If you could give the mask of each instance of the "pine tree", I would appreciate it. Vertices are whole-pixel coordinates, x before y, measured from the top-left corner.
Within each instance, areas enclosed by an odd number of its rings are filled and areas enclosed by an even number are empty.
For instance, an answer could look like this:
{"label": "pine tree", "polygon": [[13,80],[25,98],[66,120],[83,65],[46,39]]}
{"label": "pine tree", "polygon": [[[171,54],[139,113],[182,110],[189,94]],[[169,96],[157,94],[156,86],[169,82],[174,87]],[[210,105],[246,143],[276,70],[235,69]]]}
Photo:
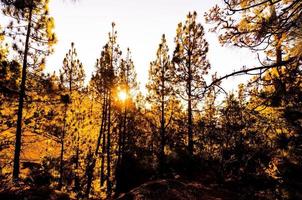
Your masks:
{"label": "pine tree", "polygon": [[132,59],[130,50],[128,47],[126,55],[126,58],[122,59],[117,73],[117,79],[118,85],[117,96],[120,96],[116,102],[116,106],[118,111],[119,119],[117,122],[118,130],[118,146],[116,167],[115,174],[116,185],[115,194],[118,195],[121,191],[125,191],[125,186],[127,185],[125,165],[125,159],[126,153],[130,153],[131,140],[131,136],[129,133],[131,130],[132,121],[130,120],[133,114],[134,106],[134,97],[137,93],[138,85],[136,78],[137,76]]}
{"label": "pine tree", "polygon": [[85,76],[83,66],[77,56],[77,52],[73,42],[71,43],[71,47],[70,49],[66,55],[63,61],[62,71],[60,71],[60,76],[62,84],[68,88],[70,94],[70,96],[73,91],[78,91],[83,87]]}
{"label": "pine tree", "polygon": [[[111,195],[112,189],[111,171],[112,165],[111,166],[112,160],[111,152],[112,144],[111,139],[113,131],[113,122],[112,118],[113,112],[114,91],[117,85],[117,70],[120,64],[121,60],[121,52],[118,44],[117,43],[117,33],[114,28],[115,28],[115,23],[112,23],[112,30],[109,34],[109,39],[103,48],[101,55],[96,64],[96,73],[92,76],[92,81],[94,88],[98,94],[98,98],[101,99],[102,105],[101,121],[101,125],[96,147],[95,152],[95,158],[99,153],[100,145],[102,145],[101,158],[101,169],[100,180],[101,186],[103,186],[106,180],[107,191],[107,195],[108,199]],[[89,195],[93,177],[89,177],[87,184],[86,196],[88,197]],[[105,159],[106,163],[107,173],[105,177]]]}
{"label": "pine tree", "polygon": [[[4,1],[3,13],[8,16],[12,17],[13,19],[7,28],[5,33],[17,42],[12,46],[17,52],[23,56],[22,75],[20,89],[17,125],[16,136],[15,151],[13,173],[13,179],[17,181],[19,177],[21,143],[22,127],[23,109],[26,85],[28,66],[30,65],[35,68],[45,61],[43,57],[51,52],[50,46],[56,41],[55,36],[52,31],[54,23],[48,12],[48,1],[28,0],[26,1]],[[17,43],[21,40],[21,44]],[[24,45],[24,48],[20,47]]]}
{"label": "pine tree", "polygon": [[[301,119],[301,101],[297,98],[301,93],[301,51],[302,47],[301,26],[302,2],[298,0],[280,1],[257,1],[253,0],[249,1],[242,0],[238,1],[228,1],[220,7],[216,6],[206,14],[206,21],[215,23],[214,29],[220,32],[219,40],[223,44],[230,44],[249,49],[258,51],[260,55],[267,55],[263,58],[259,57],[260,67],[240,70],[230,75],[244,74],[254,71],[253,74],[256,74],[249,83],[251,90],[251,104],[255,109],[261,110],[257,116],[260,120],[257,122],[262,125],[257,127],[259,133],[265,135],[269,135],[268,143],[274,138],[275,145],[280,147],[274,150],[274,157],[287,162],[286,168],[294,162],[295,156],[300,157],[296,150],[299,149],[301,138],[301,123],[297,122]],[[272,170],[272,177],[276,176],[276,172],[281,176],[288,177],[280,171],[282,171],[282,166],[272,158],[271,161],[278,170]],[[285,149],[292,149],[291,153],[287,152],[286,155],[295,155],[290,158],[279,151],[284,151],[284,146],[288,146]],[[266,124],[260,123],[264,117]],[[267,124],[271,124],[268,129]],[[263,132],[261,127],[265,127]],[[296,133],[294,137],[291,133]],[[292,192],[288,191],[289,195]],[[229,75],[222,78],[231,76]],[[291,160],[291,163],[287,161]]]}
{"label": "pine tree", "polygon": [[208,44],[204,38],[204,30],[201,24],[196,22],[197,18],[197,13],[193,12],[188,14],[185,24],[179,23],[177,30],[177,34],[175,38],[175,42],[176,46],[173,57],[173,62],[175,65],[175,72],[174,83],[177,84],[177,88],[175,91],[183,100],[187,102],[187,120],[188,132],[187,130],[188,138],[188,151],[191,156],[194,152],[193,123],[193,108],[203,95],[205,88],[205,81],[203,76],[207,74],[209,69],[210,69],[210,65],[206,59],[206,55],[208,51]]}
{"label": "pine tree", "polygon": [[160,171],[161,175],[164,171],[165,159],[165,153],[164,151],[166,143],[166,130],[167,122],[166,118],[167,114],[167,104],[172,93],[172,85],[171,85],[173,69],[172,70],[173,65],[171,63],[169,55],[169,50],[166,41],[165,35],[162,35],[161,42],[159,45],[156,55],[156,61],[151,62],[149,72],[149,81],[147,85],[148,93],[147,99],[150,103],[154,109],[159,108],[160,112],[160,126],[159,130],[160,134],[160,140],[159,161]]}
{"label": "pine tree", "polygon": [[[64,159],[64,155],[65,147],[64,142],[67,130],[67,126],[69,126],[67,122],[68,108],[69,104],[72,104],[76,98],[81,98],[77,95],[83,88],[84,81],[85,75],[82,64],[77,57],[77,53],[73,43],[71,43],[71,48],[66,55],[63,61],[62,72],[60,69],[60,80],[63,91],[65,87],[68,91],[67,94],[62,94],[61,99],[64,106],[64,121],[62,129],[61,141],[60,162],[60,175],[58,188],[61,189],[63,185],[63,173],[64,165],[63,167]],[[78,185],[78,178],[76,174],[75,180],[75,184]],[[79,151],[79,146],[76,146],[76,156]],[[77,156],[75,163],[78,168],[78,156]],[[70,118],[76,117],[75,115]],[[72,131],[72,127],[68,127],[71,129]],[[79,135],[78,138],[79,141]]]}
{"label": "pine tree", "polygon": [[216,23],[213,29],[219,31],[219,39],[222,44],[230,43],[240,47],[245,47],[260,51],[268,51],[275,50],[275,56],[281,57],[280,56],[281,45],[285,47],[283,43],[289,44],[293,41],[297,41],[299,37],[298,33],[301,27],[301,2],[297,0],[281,1],[270,1],[240,0],[238,1],[226,0],[222,7],[216,6],[208,11],[205,16],[206,21],[210,23],[212,22]]}
{"label": "pine tree", "polygon": [[[284,1],[257,1],[253,0],[249,1],[244,0],[236,1],[227,0],[222,8],[218,6],[213,7],[206,15],[206,21],[210,23],[214,22],[215,26],[212,30],[219,32],[219,41],[223,44],[231,44],[239,47],[243,47],[266,54],[263,59],[259,58],[261,67],[240,70],[232,75],[240,74],[244,74],[250,71],[259,71],[259,75],[255,82],[264,81],[274,87],[274,91],[270,94],[271,102],[277,106],[281,101],[281,96],[286,92],[284,76],[297,70],[293,66],[297,63],[301,54],[299,53],[302,49],[301,36],[301,23],[302,3],[296,0]],[[266,71],[272,75],[270,79],[266,81],[262,78]]]}

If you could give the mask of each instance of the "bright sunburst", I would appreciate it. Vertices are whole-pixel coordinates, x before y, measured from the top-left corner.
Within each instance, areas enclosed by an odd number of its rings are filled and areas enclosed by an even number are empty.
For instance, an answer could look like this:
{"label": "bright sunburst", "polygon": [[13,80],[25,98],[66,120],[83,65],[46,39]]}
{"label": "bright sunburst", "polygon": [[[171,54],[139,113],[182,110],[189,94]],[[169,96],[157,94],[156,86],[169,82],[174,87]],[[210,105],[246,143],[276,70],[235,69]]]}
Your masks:
{"label": "bright sunburst", "polygon": [[119,100],[124,101],[126,100],[128,95],[127,94],[125,91],[120,91],[119,90],[118,95]]}

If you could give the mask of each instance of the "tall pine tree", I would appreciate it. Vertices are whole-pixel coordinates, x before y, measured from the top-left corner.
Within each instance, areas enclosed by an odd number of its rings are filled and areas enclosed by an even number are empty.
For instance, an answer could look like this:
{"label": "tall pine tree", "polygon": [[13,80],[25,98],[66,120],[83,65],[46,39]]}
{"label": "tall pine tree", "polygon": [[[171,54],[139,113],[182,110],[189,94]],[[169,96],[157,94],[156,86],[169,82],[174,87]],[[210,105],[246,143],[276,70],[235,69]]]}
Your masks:
{"label": "tall pine tree", "polygon": [[164,170],[165,160],[165,153],[164,151],[166,143],[166,130],[167,122],[166,117],[167,113],[167,104],[172,93],[172,87],[171,83],[173,75],[173,66],[171,63],[169,55],[169,50],[166,41],[165,35],[162,35],[161,42],[158,48],[155,61],[150,63],[149,76],[149,81],[147,85],[148,93],[147,99],[150,103],[154,109],[160,109],[160,117],[159,121],[160,126],[159,130],[160,134],[160,140],[159,161],[160,171],[162,174]]}
{"label": "tall pine tree", "polygon": [[22,75],[19,94],[18,114],[16,134],[13,174],[13,179],[18,180],[19,176],[21,144],[24,98],[26,94],[26,84],[28,69],[29,66],[36,70],[41,66],[40,64],[44,62],[44,57],[52,52],[51,46],[55,43],[56,39],[52,29],[53,29],[54,25],[53,19],[49,16],[48,7],[48,0],[29,0],[25,1],[2,1],[4,4],[3,13],[13,19],[5,31],[6,35],[12,37],[15,42],[13,45],[13,49],[23,57],[22,71]]}
{"label": "tall pine tree", "polygon": [[207,60],[206,55],[208,51],[208,44],[204,37],[204,30],[201,24],[197,22],[197,13],[193,12],[188,14],[186,19],[185,24],[179,23],[175,40],[176,47],[174,53],[173,58],[173,62],[175,65],[175,73],[174,82],[177,86],[177,89],[175,91],[187,104],[187,121],[188,147],[188,151],[191,156],[194,152],[193,123],[193,109],[196,105],[197,101],[201,98],[204,92],[205,88],[205,82],[204,77],[208,72],[210,65]]}

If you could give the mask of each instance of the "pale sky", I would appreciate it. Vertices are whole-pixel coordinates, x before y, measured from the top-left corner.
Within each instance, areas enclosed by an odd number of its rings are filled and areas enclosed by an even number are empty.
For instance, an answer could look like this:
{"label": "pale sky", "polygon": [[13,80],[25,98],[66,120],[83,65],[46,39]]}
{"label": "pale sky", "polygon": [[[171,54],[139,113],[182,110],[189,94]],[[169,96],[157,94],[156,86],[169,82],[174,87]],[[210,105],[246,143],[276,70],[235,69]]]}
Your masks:
{"label": "pale sky", "polygon": [[[70,0],[52,0],[50,4],[50,14],[55,18],[55,31],[58,38],[58,42],[55,47],[55,53],[48,58],[46,70],[50,72],[57,70],[62,66],[62,61],[66,53],[70,47],[70,43],[74,42],[80,59],[84,65],[87,76],[90,77],[94,69],[95,62],[108,38],[108,33],[111,29],[111,22],[115,21],[118,34],[118,42],[125,53],[128,46],[131,50],[139,81],[143,90],[148,77],[149,64],[154,58],[162,34],[165,33],[171,53],[174,51],[174,39],[176,32],[176,28],[178,23],[185,20],[186,14],[190,11],[197,11],[198,15],[198,19],[205,27],[207,39],[209,43],[209,49],[208,58],[212,67],[212,71],[218,71],[219,76],[232,72],[246,64],[248,66],[256,64],[256,56],[247,50],[230,47],[221,47],[218,42],[216,34],[207,32],[209,26],[205,24],[203,18],[204,12],[222,0],[80,0],[74,3]],[[228,89],[234,88],[234,83],[239,81],[232,78],[222,84]]]}

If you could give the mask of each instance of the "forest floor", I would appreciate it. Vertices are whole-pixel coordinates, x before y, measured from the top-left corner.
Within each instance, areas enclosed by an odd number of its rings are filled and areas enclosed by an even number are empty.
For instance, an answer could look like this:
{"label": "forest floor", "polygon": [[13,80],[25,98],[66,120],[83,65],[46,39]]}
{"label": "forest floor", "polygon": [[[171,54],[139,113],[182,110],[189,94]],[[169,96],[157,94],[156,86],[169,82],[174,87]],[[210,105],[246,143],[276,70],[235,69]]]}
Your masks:
{"label": "forest floor", "polygon": [[217,200],[219,199],[228,200],[239,199],[235,194],[223,189],[218,187],[218,185],[212,185],[206,186],[198,182],[192,182],[183,180],[171,179],[163,179],[161,180],[151,181],[131,190],[130,192],[123,194],[117,200],[140,200],[144,199],[153,200]]}
{"label": "forest floor", "polygon": [[68,194],[61,192],[57,190],[54,190],[48,187],[12,187],[12,188],[5,190],[0,191],[0,199],[3,200],[70,200],[70,198]]}
{"label": "forest floor", "polygon": [[235,180],[226,180],[221,182],[215,173],[211,170],[204,170],[206,171],[191,174],[189,177],[184,174],[173,177],[149,181],[133,189],[126,193],[120,195],[117,199],[120,200],[245,200],[249,199],[264,200],[268,200],[275,199],[271,187],[272,182],[265,179],[249,179],[245,181]]}
{"label": "forest floor", "polygon": [[[264,187],[258,188],[250,182],[245,185],[237,181],[227,181],[223,183],[217,183],[217,178],[214,173],[206,172],[208,173],[197,173],[192,176],[188,177],[184,175],[177,175],[155,180],[148,181],[132,189],[128,192],[119,195],[116,199],[119,200],[235,200],[250,199],[265,200],[276,199],[270,194],[269,190],[262,188]],[[47,186],[42,186],[22,184],[14,187],[13,184],[3,183],[0,190],[0,199],[7,200],[70,200],[75,199],[70,195],[51,188]],[[262,184],[268,186],[267,182],[258,179],[257,184],[258,186]],[[94,200],[101,198],[94,196]]]}

